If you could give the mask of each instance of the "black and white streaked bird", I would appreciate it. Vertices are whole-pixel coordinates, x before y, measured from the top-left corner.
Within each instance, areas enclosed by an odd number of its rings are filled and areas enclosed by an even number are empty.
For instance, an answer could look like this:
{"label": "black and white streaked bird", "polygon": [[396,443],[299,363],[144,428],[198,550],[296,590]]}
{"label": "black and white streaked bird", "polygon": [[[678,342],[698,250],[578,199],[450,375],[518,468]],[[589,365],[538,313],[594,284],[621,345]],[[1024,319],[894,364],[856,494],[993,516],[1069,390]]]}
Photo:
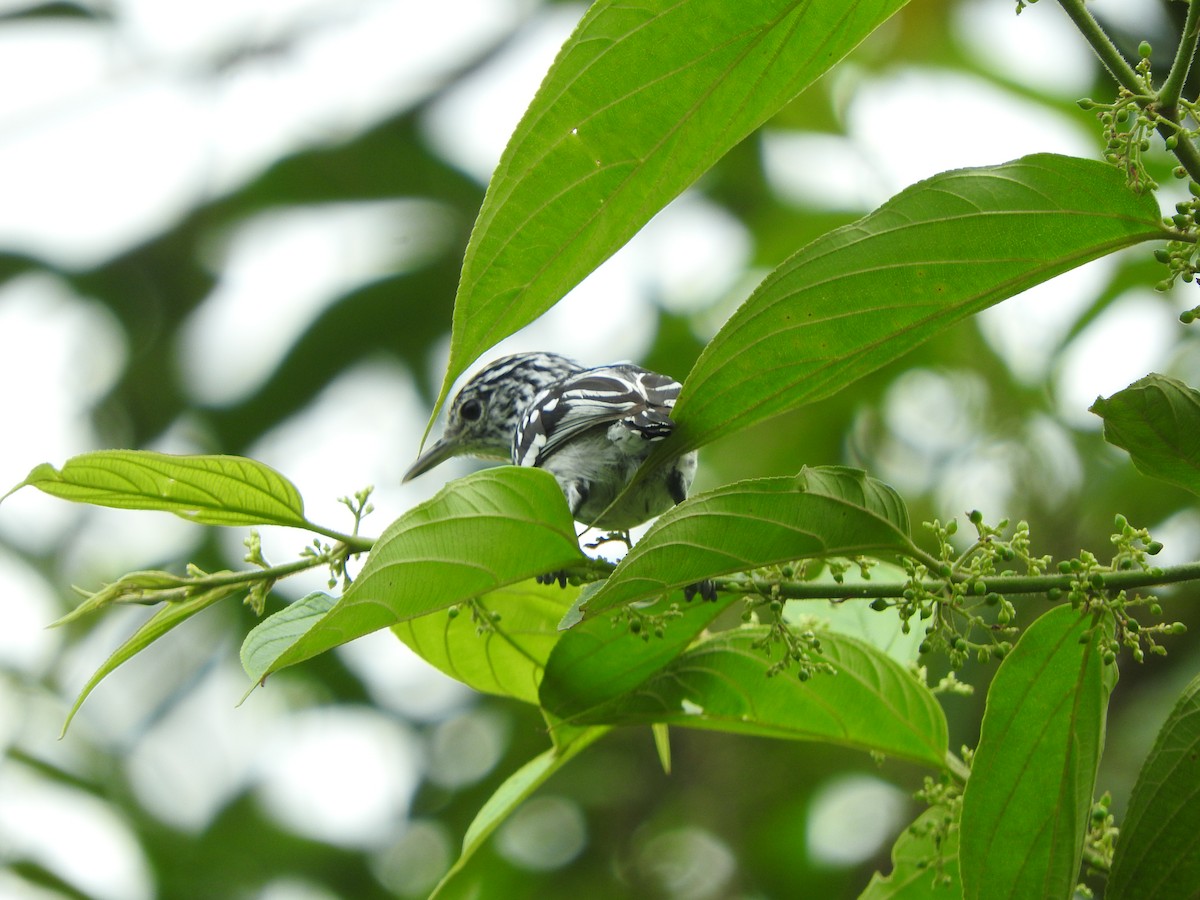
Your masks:
{"label": "black and white streaked bird", "polygon": [[549,353],[524,353],[497,359],[474,376],[452,400],[444,435],[423,453],[404,476],[406,482],[453,456],[463,455],[510,460],[513,464],[543,468],[555,477],[576,520],[592,527],[623,532],[685,500],[696,470],[696,451],[671,459],[646,474],[631,491],[621,494],[656,444],[669,435],[675,426],[669,415],[682,386],[677,381],[626,362],[588,369],[562,356]]}

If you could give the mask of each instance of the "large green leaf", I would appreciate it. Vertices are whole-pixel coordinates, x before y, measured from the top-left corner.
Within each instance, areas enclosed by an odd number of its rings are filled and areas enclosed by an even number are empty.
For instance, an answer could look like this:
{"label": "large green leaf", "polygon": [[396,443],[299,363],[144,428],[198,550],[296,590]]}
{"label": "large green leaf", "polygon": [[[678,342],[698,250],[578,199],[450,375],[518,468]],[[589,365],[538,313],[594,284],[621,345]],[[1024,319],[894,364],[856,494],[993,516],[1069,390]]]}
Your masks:
{"label": "large green leaf", "polygon": [[294,485],[281,474],[263,463],[240,457],[205,455],[179,456],[148,451],[112,450],[92,452],[73,457],[59,470],[48,464],[37,465],[14,491],[28,485],[53,496],[72,501],[113,508],[168,511],[199,524],[235,526],[271,524],[305,528],[311,527],[304,516],[302,498]]}
{"label": "large green leaf", "polygon": [[643,618],[667,615],[673,607],[680,614],[667,620],[660,635],[647,626],[634,634],[629,624],[621,621],[622,609],[614,609],[579,624],[566,631],[551,652],[539,693],[541,705],[552,714],[566,721],[637,687],[683,652],[716,617],[742,597],[730,593],[718,597],[716,602],[703,602],[697,599],[685,604],[679,591],[657,599],[653,604],[638,609],[637,614]]}
{"label": "large green leaf", "polygon": [[561,491],[552,475],[539,469],[505,466],[478,472],[448,484],[434,498],[413,508],[390,525],[374,546],[356,580],[336,604],[323,614],[306,616],[301,623],[281,612],[279,632],[273,630],[272,618],[259,625],[257,640],[273,650],[255,652],[256,667],[249,673],[257,681],[273,671],[297,663],[363,635],[459,603],[550,571],[591,564],[579,549],[572,520]]}
{"label": "large green leaf", "polygon": [[1121,829],[1105,896],[1109,900],[1134,900],[1151,897],[1200,897],[1200,855],[1197,851],[1197,836],[1200,832],[1200,683],[1199,676],[1187,686],[1164,724],[1138,776]]}
{"label": "large green leaf", "polygon": [[609,580],[581,606],[585,616],[591,617],[608,608],[658,594],[714,576],[807,557],[885,552],[919,553],[910,539],[907,508],[892,488],[858,470],[841,467],[806,467],[796,476],[741,481],[691,498],[661,516],[618,565]]}
{"label": "large green leaf", "polygon": [[558,624],[574,594],[555,585],[544,586],[530,581],[502,588],[477,598],[472,614],[464,611],[453,617],[441,612],[409,619],[393,626],[392,631],[403,642],[433,666],[477,691],[511,697],[530,703],[538,703],[538,686],[552,649],[562,636]]}
{"label": "large green leaf", "polygon": [[[467,830],[459,858],[431,893],[429,900],[445,895],[450,888],[464,880],[464,867],[500,824],[538,788],[579,753],[608,732],[607,728],[595,727],[574,733],[570,742],[553,747],[533,759],[506,780],[483,805]],[[476,891],[468,890],[467,896],[480,896]]]}
{"label": "large green leaf", "polygon": [[767,633],[764,627],[746,627],[718,633],[686,652],[635,691],[576,718],[576,723],[623,724],[663,723],[746,734],[833,743],[891,755],[940,768],[946,764],[947,726],[941,707],[933,695],[912,673],[879,651],[855,639],[832,633],[820,633],[821,651],[815,657],[833,666],[833,674],[819,673],[804,681],[791,674],[767,674],[775,662],[757,645]]}
{"label": "large green leaf", "polygon": [[946,807],[935,806],[926,810],[897,839],[892,850],[892,870],[886,877],[877,872],[857,900],[949,900],[962,896],[958,868],[958,830],[953,814]]}
{"label": "large green leaf", "polygon": [[1150,374],[1107,399],[1097,398],[1090,410],[1104,419],[1104,435],[1107,441],[1128,451],[1136,468],[1145,474],[1180,486],[1196,494],[1200,494],[1200,392],[1177,380],[1163,375]]}
{"label": "large green leaf", "polygon": [[686,380],[673,414],[680,427],[659,452],[667,454],[694,448],[807,403],[831,396],[849,383],[890,362],[952,324],[1068,269],[1135,243],[1165,236],[1154,196],[1131,193],[1116,167],[1093,161],[1040,153],[995,167],[948,171],[908,188],[862,220],[819,237],[772,273],[710,342]]}
{"label": "large green leaf", "polygon": [[964,898],[1070,898],[1076,885],[1104,734],[1108,698],[1117,668],[1103,665],[1099,644],[1110,632],[1106,626],[1096,626],[1092,616],[1063,605],[1044,614],[1029,627],[1000,666],[989,689],[980,738],[964,794],[961,819],[960,860]]}
{"label": "large green leaf", "polygon": [[543,313],[728,151],[826,71],[908,0],[638,0],[620,3],[601,0],[593,5],[565,44],[510,140],[494,175],[466,251],[455,307],[449,366],[438,405],[457,376],[483,351]]}

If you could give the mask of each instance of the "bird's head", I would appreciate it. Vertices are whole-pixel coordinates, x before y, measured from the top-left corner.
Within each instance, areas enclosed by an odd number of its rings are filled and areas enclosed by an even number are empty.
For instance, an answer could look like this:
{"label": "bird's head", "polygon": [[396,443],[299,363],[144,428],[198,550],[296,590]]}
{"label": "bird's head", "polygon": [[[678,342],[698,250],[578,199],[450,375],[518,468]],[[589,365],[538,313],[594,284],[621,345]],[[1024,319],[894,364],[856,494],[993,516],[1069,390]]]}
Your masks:
{"label": "bird's head", "polygon": [[522,414],[542,389],[584,368],[560,355],[540,352],[519,354],[498,359],[481,370],[463,386],[450,404],[446,426],[442,437],[424,451],[404,476],[406,482],[452,457],[463,455],[511,461],[513,437]]}

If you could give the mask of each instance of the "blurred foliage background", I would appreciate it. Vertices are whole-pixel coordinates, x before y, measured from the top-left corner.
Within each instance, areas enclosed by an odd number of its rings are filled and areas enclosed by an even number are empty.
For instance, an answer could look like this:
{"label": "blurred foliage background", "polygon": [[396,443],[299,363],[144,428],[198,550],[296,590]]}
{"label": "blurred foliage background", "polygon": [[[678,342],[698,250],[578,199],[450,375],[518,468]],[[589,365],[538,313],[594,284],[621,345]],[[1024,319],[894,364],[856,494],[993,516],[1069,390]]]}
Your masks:
{"label": "blurred foliage background", "polygon": [[[0,1],[0,65],[12,95],[0,107],[0,409],[5,423],[0,478],[15,485],[33,465],[102,446],[246,454],[273,464],[299,484],[312,511],[344,524],[336,497],[377,485],[373,533],[466,466],[398,485],[417,448],[444,361],[457,273],[472,221],[505,138],[582,7],[531,0],[182,3],[124,0],[38,4]],[[135,568],[239,565],[243,535],[201,530],[149,514],[76,509],[20,493],[0,506],[0,894],[17,898],[422,897],[451,862],[472,815],[503,779],[548,744],[535,710],[468,694],[381,634],[277,677],[235,709],[245,689],[236,649],[254,617],[233,605],[213,608],[103,683],[63,741],[55,740],[71,696],[146,613],[137,609],[61,633],[41,630],[74,604],[68,584],[97,585]],[[767,271],[815,236],[860,216],[912,181],[951,167],[995,163],[1041,149],[1098,157],[1099,125],[1073,101],[1113,90],[1052,2],[1015,15],[1005,0],[916,0],[728,158],[551,313],[502,349],[553,349],[593,363],[628,357],[682,377],[725,316]],[[1152,529],[1170,563],[1200,557],[1200,513],[1177,491],[1148,481],[1102,440],[1086,405],[1154,369],[1200,385],[1200,341],[1175,316],[1196,302],[1192,286],[1154,295],[1157,267],[1145,249],[1073,272],[954,329],[837,397],[704,450],[698,488],[830,462],[858,465],[899,488],[917,521],[966,515],[1029,520],[1039,553],[1104,552],[1114,512]],[[509,822],[472,865],[487,874],[488,897],[854,897],[912,815],[921,771],[832,748],[675,731],[673,773],[663,774],[648,731],[617,732],[571,765]],[[1100,784],[1121,801],[1162,718],[1197,663],[1196,642],[1177,642],[1169,659],[1122,672]],[[1113,0],[1094,7],[1130,53],[1142,38],[1169,57],[1184,6],[1164,0]],[[982,711],[982,693],[945,699],[954,744],[974,741]],[[300,551],[302,535],[264,535],[273,562]],[[1167,615],[1196,626],[1195,591],[1180,590]],[[968,668],[962,678],[986,686],[991,668]]]}

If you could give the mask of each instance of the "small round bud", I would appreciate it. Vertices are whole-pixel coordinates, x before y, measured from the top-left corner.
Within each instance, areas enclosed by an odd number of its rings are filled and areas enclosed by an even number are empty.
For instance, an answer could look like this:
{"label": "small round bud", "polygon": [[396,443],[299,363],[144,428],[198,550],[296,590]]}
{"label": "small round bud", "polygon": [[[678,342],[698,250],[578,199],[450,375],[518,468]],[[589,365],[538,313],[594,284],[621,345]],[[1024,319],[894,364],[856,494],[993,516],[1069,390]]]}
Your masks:
{"label": "small round bud", "polygon": [[871,609],[881,612],[889,608],[889,602],[884,598],[881,597],[874,599],[870,605]]}
{"label": "small round bud", "polygon": [[1136,634],[1140,632],[1140,623],[1135,619],[1129,618],[1126,623],[1126,629],[1131,633]]}
{"label": "small round bud", "polygon": [[1057,602],[1061,599],[1063,591],[1059,588],[1052,588],[1047,591],[1047,599],[1051,602]]}
{"label": "small round bud", "polygon": [[641,620],[635,618],[630,622],[629,629],[632,634],[636,635],[641,633],[643,627]]}
{"label": "small round bud", "polygon": [[1195,197],[1200,197],[1200,184],[1193,180],[1188,183],[1189,192]]}
{"label": "small round bud", "polygon": [[1082,98],[1076,101],[1079,108],[1086,111],[1089,111],[1097,107],[1097,103],[1089,98]]}
{"label": "small round bud", "polygon": [[947,563],[943,563],[938,570],[940,577],[947,578],[952,577],[953,571],[952,567]]}
{"label": "small round bud", "polygon": [[922,641],[918,648],[919,654],[924,655],[928,654],[931,650],[931,644],[927,641]]}
{"label": "small round bud", "polygon": [[1163,544],[1157,540],[1153,540],[1147,545],[1146,550],[1149,555],[1156,555],[1161,552],[1163,548]]}
{"label": "small round bud", "polygon": [[458,606],[450,606],[447,610],[448,617],[452,619],[457,617],[460,611]]}
{"label": "small round bud", "polygon": [[1188,325],[1195,321],[1196,317],[1196,310],[1188,310],[1183,312],[1179,316],[1179,321],[1183,324]]}
{"label": "small round bud", "polygon": [[1058,570],[1063,574],[1070,574],[1072,570],[1071,561],[1063,560],[1058,563]]}
{"label": "small round bud", "polygon": [[1149,607],[1149,611],[1151,615],[1158,616],[1162,614],[1162,608],[1160,604],[1156,603],[1152,603]]}
{"label": "small round bud", "polygon": [[980,525],[983,521],[983,515],[981,511],[976,509],[969,512],[969,520],[976,526]]}
{"label": "small round bud", "polygon": [[1187,632],[1187,626],[1181,622],[1174,622],[1170,628],[1170,633],[1174,635],[1181,635]]}
{"label": "small round bud", "polygon": [[1000,600],[1000,595],[995,592],[989,592],[985,597],[985,603],[990,606],[994,606],[998,604]]}
{"label": "small round bud", "polygon": [[971,585],[971,590],[974,595],[978,596],[982,596],[987,593],[986,583],[982,581],[974,581]]}
{"label": "small round bud", "polygon": [[1119,531],[1123,531],[1128,526],[1128,522],[1126,518],[1123,514],[1117,513],[1114,518],[1114,528]]}
{"label": "small round bud", "polygon": [[968,648],[968,645],[965,639],[961,637],[956,638],[953,644],[954,649],[961,652],[965,652]]}
{"label": "small round bud", "polygon": [[1152,50],[1151,45],[1146,41],[1144,40],[1140,42],[1138,49],[1139,56],[1143,59],[1147,59],[1151,56]]}
{"label": "small round bud", "polygon": [[1165,139],[1164,144],[1167,150],[1174,150],[1178,145],[1178,138],[1174,135],[1170,135]]}
{"label": "small round bud", "polygon": [[1105,665],[1112,665],[1116,659],[1116,655],[1110,649],[1103,654],[1102,660]]}

